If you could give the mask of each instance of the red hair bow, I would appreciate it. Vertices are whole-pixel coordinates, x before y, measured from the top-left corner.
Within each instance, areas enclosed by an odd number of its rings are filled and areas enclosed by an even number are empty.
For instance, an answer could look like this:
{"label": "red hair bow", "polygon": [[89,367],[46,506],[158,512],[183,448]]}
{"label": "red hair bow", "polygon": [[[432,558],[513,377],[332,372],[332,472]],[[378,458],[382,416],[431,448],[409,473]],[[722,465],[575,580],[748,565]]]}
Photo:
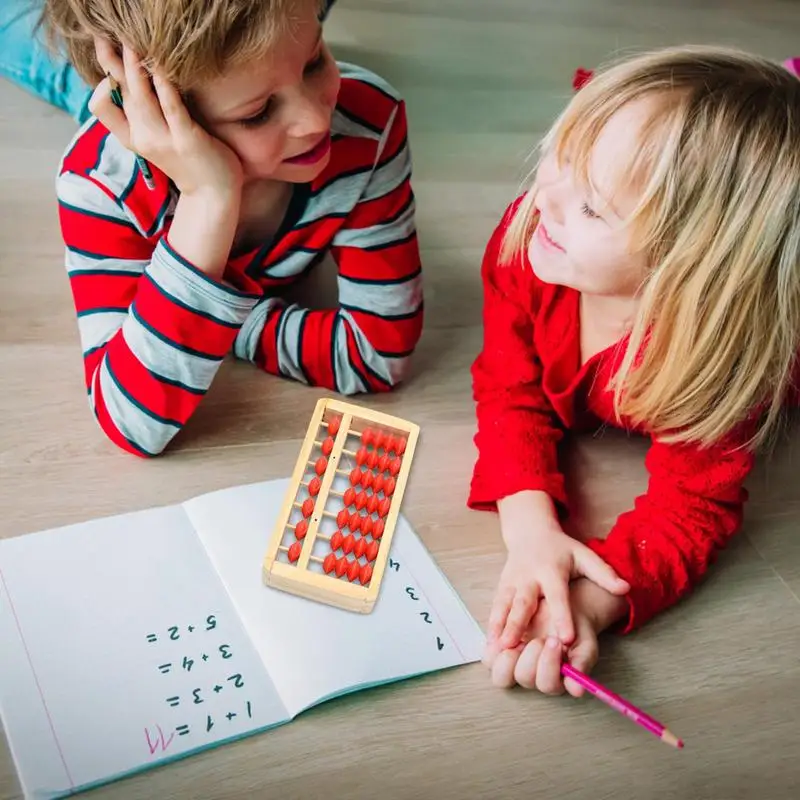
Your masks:
{"label": "red hair bow", "polygon": [[583,67],[577,69],[574,75],[572,84],[574,89],[576,91],[582,88],[593,76],[593,71],[584,69]]}

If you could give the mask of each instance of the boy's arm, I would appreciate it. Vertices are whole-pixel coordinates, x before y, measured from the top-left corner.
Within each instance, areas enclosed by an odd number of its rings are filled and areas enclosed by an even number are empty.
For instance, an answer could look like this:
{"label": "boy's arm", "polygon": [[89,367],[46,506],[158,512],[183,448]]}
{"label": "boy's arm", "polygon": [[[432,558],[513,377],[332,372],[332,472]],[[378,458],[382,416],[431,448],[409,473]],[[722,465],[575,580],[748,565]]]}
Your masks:
{"label": "boy's arm", "polygon": [[499,249],[508,223],[519,201],[510,206],[488,243],[481,269],[484,295],[483,316],[483,347],[472,367],[473,394],[476,405],[477,427],[475,442],[478,454],[467,505],[474,509],[493,510],[502,498],[523,491],[544,491],[555,502],[563,507],[566,503],[564,480],[557,463],[557,446],[563,434],[541,385],[541,364],[534,342],[534,318],[537,292],[530,270],[516,259],[511,263],[499,263]]}
{"label": "boy's arm", "polygon": [[737,435],[723,444],[705,449],[687,445],[669,445],[655,440],[645,460],[651,478],[647,491],[637,498],[633,508],[619,517],[605,540],[593,539],[586,543],[632,586],[627,598],[628,606],[620,630],[627,633],[641,626],[654,616],[675,604],[695,588],[719,553],[740,529],[747,493],[743,485],[753,466],[755,456],[744,445],[745,437]]}
{"label": "boy's arm", "polygon": [[168,237],[145,236],[106,188],[91,177],[63,171],[57,183],[61,227],[66,249],[66,266],[78,321],[89,402],[100,426],[108,438],[124,450],[142,456],[158,455],[189,420],[212,382],[239,329],[259,298],[222,285],[186,261],[167,241]]}
{"label": "boy's arm", "polygon": [[238,357],[250,361],[266,371],[344,394],[387,391],[403,380],[422,332],[423,306],[421,263],[415,221],[415,201],[411,185],[411,160],[404,107],[400,103],[373,174],[361,198],[333,239],[331,253],[338,266],[339,308],[313,311],[274,297],[263,299],[236,339],[235,353]]}

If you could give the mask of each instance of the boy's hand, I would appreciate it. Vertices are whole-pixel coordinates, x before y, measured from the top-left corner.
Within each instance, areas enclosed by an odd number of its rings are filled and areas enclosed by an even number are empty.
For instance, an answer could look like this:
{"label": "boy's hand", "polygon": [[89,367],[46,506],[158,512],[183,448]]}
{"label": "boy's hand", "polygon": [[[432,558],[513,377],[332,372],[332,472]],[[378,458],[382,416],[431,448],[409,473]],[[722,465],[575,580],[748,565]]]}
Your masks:
{"label": "boy's hand", "polygon": [[[505,537],[509,545],[507,561],[501,577],[489,621],[488,634],[489,643],[502,650],[515,647],[537,614],[542,596],[548,607],[546,616],[549,627],[542,635],[551,635],[569,646],[580,632],[570,608],[570,580],[584,576],[612,594],[622,595],[629,590],[628,584],[617,576],[613,569],[590,549],[556,527],[546,527],[516,535],[506,532]],[[528,520],[526,528],[533,523]]]}
{"label": "boy's hand", "polygon": [[571,647],[565,648],[557,638],[548,635],[552,627],[551,610],[546,600],[540,603],[535,617],[525,631],[520,642],[510,648],[501,648],[497,642],[488,645],[483,662],[491,669],[492,681],[498,687],[509,688],[517,684],[524,688],[535,688],[548,695],[560,694],[566,691],[578,698],[586,691],[569,678],[563,679],[560,669],[566,655],[567,662],[587,675],[596,663],[599,655],[598,634],[622,616],[626,605],[625,599],[607,592],[588,579],[579,579],[571,585],[569,594],[576,635]]}
{"label": "boy's hand", "polygon": [[192,119],[178,91],[155,73],[152,83],[136,55],[124,46],[121,60],[109,42],[96,38],[95,48],[98,61],[102,69],[116,80],[124,97],[124,109],[118,108],[111,99],[111,86],[106,78],[97,87],[90,102],[91,111],[125,147],[140,155],[167,175],[184,195],[220,196],[240,195],[243,180],[241,163],[235,153],[222,142],[209,134]]}

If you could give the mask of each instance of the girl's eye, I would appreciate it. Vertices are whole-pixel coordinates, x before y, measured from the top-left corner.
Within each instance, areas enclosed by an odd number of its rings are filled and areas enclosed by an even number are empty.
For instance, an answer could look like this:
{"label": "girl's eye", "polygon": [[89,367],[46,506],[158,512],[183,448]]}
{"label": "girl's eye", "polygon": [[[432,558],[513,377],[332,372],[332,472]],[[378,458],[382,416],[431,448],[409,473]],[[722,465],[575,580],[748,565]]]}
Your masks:
{"label": "girl's eye", "polygon": [[584,202],[581,207],[582,212],[586,217],[595,219],[599,219],[599,216]]}

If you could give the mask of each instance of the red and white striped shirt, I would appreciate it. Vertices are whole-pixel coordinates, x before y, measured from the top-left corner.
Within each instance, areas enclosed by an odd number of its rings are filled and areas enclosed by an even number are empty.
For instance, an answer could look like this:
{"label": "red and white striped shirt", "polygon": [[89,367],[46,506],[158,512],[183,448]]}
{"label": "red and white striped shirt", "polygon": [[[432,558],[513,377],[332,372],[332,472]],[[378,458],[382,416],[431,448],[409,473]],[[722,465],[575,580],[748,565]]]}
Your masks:
{"label": "red and white striped shirt", "polygon": [[[212,280],[171,248],[167,236],[178,195],[164,174],[155,171],[156,191],[147,189],[132,155],[95,119],[87,120],[62,158],[57,183],[61,228],[66,247],[66,266],[77,314],[90,406],[107,437],[124,450],[143,456],[158,455],[190,419],[228,354],[250,362],[267,372],[346,395],[389,390],[402,379],[422,331],[423,299],[405,105],[393,88],[375,74],[348,64],[340,64],[342,84],[332,123],[332,151],[329,165],[310,185],[298,187],[281,231],[258,249],[229,259],[222,283]],[[339,308],[308,310],[273,296],[275,290],[301,278],[329,251],[338,265]]]}

